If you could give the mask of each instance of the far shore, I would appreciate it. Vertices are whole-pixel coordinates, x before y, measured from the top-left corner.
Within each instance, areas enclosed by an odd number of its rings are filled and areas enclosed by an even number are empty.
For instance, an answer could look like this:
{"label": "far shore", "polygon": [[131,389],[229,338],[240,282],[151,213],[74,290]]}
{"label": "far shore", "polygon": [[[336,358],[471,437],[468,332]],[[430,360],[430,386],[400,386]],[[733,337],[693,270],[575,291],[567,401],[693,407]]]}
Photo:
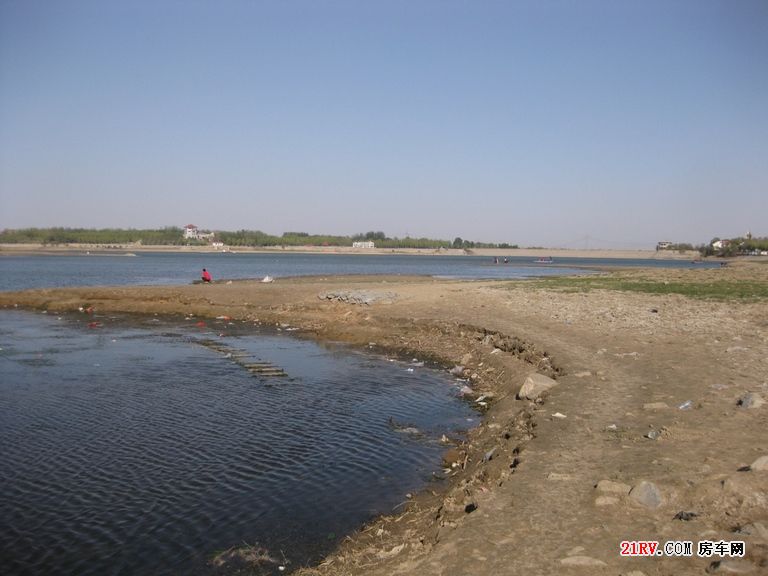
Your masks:
{"label": "far shore", "polygon": [[492,257],[573,258],[630,259],[667,260],[692,260],[701,258],[697,251],[677,251],[592,249],[538,248],[517,248],[503,249],[499,248],[457,249],[397,248],[355,248],[343,246],[292,246],[260,247],[231,247],[217,248],[209,246],[172,246],[162,245],[152,246],[125,244],[109,245],[76,244],[54,245],[31,244],[0,244],[0,255],[51,255],[165,253],[238,253],[277,253],[337,254],[382,255],[400,254],[405,255],[437,255],[452,256],[471,255]]}

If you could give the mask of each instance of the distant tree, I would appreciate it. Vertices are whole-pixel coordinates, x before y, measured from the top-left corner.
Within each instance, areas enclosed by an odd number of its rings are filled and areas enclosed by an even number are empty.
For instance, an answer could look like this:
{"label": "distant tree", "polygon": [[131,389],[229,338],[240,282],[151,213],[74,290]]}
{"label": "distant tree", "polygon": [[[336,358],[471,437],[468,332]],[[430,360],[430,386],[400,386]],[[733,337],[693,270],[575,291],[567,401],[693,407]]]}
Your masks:
{"label": "distant tree", "polygon": [[461,237],[456,237],[453,242],[453,248],[463,248],[464,246],[464,242]]}

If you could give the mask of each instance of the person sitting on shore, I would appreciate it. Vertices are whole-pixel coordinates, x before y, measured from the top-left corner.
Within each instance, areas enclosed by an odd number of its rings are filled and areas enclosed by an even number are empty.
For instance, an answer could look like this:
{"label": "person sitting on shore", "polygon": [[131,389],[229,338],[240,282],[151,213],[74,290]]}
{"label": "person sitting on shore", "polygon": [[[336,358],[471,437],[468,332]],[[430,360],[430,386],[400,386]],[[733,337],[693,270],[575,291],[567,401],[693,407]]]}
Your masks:
{"label": "person sitting on shore", "polygon": [[212,281],[212,277],[210,273],[204,268],[202,270],[202,281],[205,283],[209,283]]}

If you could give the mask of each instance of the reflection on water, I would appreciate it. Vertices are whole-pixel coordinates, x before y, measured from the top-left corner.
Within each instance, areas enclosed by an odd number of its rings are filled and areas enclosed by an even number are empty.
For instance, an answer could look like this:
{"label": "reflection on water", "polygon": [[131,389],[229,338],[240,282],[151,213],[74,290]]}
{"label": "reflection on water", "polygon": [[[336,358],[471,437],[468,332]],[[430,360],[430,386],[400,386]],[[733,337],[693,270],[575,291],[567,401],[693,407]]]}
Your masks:
{"label": "reflection on water", "polygon": [[[253,334],[221,321],[203,326],[146,319],[132,324],[102,317],[98,328],[49,315],[3,312],[0,346],[0,561],[4,574],[187,574],[200,571],[213,552],[244,543],[263,545],[291,569],[317,559],[347,533],[375,514],[389,512],[405,494],[427,481],[440,462],[440,435],[458,436],[476,421],[474,413],[455,397],[457,384],[443,373],[346,350],[330,348],[276,334]],[[280,367],[286,376],[254,371],[258,366]],[[420,435],[405,434],[389,421],[420,429]]]}

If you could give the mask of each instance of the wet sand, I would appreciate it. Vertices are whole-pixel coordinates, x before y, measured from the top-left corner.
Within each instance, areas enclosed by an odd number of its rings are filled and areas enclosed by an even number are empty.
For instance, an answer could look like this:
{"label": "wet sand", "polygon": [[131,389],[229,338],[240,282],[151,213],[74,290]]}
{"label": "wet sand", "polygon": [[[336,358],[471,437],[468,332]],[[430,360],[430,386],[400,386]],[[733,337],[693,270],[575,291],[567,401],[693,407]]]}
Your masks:
{"label": "wet sand", "polygon": [[599,249],[525,248],[512,249],[482,248],[468,250],[458,249],[378,248],[368,249],[334,246],[236,247],[216,248],[209,246],[151,246],[127,244],[109,246],[105,245],[79,244],[55,245],[25,244],[0,244],[0,255],[27,255],[44,254],[48,255],[95,254],[118,254],[150,252],[197,253],[215,253],[225,251],[239,253],[284,253],[385,255],[392,254],[423,255],[444,255],[448,256],[471,255],[492,257],[561,258],[580,258],[692,260],[700,257],[698,252],[692,251],[681,252],[634,249],[619,250]]}
{"label": "wet sand", "polygon": [[[115,312],[230,317],[235,321],[295,327],[303,337],[346,342],[379,351],[437,360],[449,369],[459,365],[474,393],[469,401],[484,403],[484,421],[461,446],[446,447],[447,480],[432,483],[388,516],[379,518],[345,541],[321,566],[302,569],[301,574],[365,575],[632,574],[699,574],[740,570],[755,574],[768,571],[768,473],[759,459],[768,455],[768,404],[760,405],[768,396],[768,309],[766,301],[709,301],[682,296],[604,290],[578,291],[546,288],[538,281],[449,281],[420,277],[357,277],[291,278],[272,283],[219,281],[209,285],[59,289],[0,294],[1,306],[101,314]],[[637,270],[620,272],[661,282],[768,282],[768,265],[741,262],[720,270]],[[618,553],[623,540],[693,541],[694,557],[623,557]],[[696,544],[700,541],[745,541],[746,557],[696,557]],[[557,384],[535,400],[517,399],[521,385],[533,372],[553,378]]]}

